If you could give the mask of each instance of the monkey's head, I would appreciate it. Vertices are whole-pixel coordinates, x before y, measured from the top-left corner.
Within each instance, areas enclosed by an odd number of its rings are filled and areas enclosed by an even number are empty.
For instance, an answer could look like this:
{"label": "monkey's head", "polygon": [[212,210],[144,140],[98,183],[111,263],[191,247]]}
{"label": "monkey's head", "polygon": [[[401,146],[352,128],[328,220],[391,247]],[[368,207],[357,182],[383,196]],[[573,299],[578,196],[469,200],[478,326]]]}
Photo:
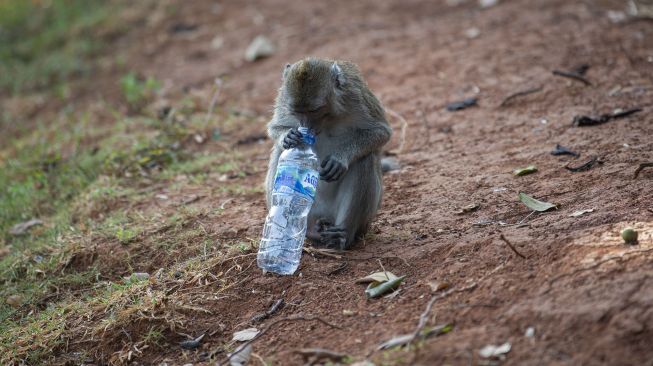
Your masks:
{"label": "monkey's head", "polygon": [[302,125],[314,128],[319,132],[322,123],[328,115],[338,114],[340,105],[339,98],[345,85],[345,78],[342,68],[334,61],[308,58],[285,66],[283,73],[283,82],[281,92],[285,100],[288,111],[297,117]]}

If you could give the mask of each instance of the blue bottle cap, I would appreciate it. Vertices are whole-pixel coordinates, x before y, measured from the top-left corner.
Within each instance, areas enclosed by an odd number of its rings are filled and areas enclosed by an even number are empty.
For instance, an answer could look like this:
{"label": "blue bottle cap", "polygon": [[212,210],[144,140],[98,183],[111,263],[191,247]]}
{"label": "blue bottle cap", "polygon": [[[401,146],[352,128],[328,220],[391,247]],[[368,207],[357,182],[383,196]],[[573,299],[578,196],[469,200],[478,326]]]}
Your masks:
{"label": "blue bottle cap", "polygon": [[309,145],[313,145],[315,142],[315,135],[313,130],[307,127],[299,127],[298,130],[302,135],[302,139],[305,144]]}

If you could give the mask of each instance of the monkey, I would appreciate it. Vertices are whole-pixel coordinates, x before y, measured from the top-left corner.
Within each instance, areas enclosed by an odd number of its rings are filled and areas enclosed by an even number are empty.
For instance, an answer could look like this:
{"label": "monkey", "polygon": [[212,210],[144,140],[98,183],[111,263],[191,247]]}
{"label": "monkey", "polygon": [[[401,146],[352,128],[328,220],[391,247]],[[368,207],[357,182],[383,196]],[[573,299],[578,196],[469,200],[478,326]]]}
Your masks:
{"label": "monkey", "polygon": [[282,82],[276,98],[273,115],[267,126],[267,132],[274,144],[271,152],[265,186],[267,206],[270,207],[275,175],[280,154],[286,149],[295,147],[302,143],[298,126],[310,127],[316,133],[316,141],[313,148],[320,162],[319,174],[320,178],[316,191],[316,196],[307,218],[307,238],[316,245],[343,250],[348,249],[367,233],[371,222],[380,206],[383,193],[381,163],[381,149],[391,138],[392,130],[386,118],[383,106],[366,84],[358,67],[351,62],[312,58],[306,58],[284,67],[282,74]]}

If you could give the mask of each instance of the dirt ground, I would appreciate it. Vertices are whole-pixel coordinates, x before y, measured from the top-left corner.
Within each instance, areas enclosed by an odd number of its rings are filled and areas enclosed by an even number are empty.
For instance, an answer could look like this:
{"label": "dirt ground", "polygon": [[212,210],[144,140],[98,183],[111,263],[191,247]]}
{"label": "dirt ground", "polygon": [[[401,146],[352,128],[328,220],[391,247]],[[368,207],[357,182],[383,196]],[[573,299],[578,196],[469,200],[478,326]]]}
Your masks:
{"label": "dirt ground", "polygon": [[[368,358],[378,364],[435,365],[653,365],[653,169],[644,169],[635,180],[632,175],[639,164],[653,159],[653,21],[636,19],[614,22],[608,12],[623,9],[622,1],[504,1],[482,10],[476,1],[355,1],[301,2],[287,1],[197,1],[181,3],[173,15],[159,9],[114,43],[130,57],[126,61],[143,74],[163,80],[167,99],[195,95],[210,101],[216,77],[222,78],[219,107],[240,109],[255,121],[226,135],[232,141],[263,134],[284,64],[308,56],[351,60],[359,65],[372,89],[387,108],[394,135],[386,150],[400,161],[401,169],[384,175],[385,196],[370,236],[351,250],[334,257],[305,253],[298,274],[287,278],[261,274],[251,253],[214,267],[213,274],[239,269],[237,284],[215,298],[195,303],[211,312],[195,316],[186,329],[213,329],[197,351],[183,351],[178,347],[144,350],[136,364],[207,364],[201,356],[230,340],[233,332],[250,326],[250,319],[282,297],[286,305],[268,319],[252,325],[268,331],[253,343],[254,352],[277,365],[303,364],[297,348],[316,347],[347,353],[357,360]],[[218,221],[205,223],[210,237],[258,238],[266,212],[261,192],[228,201],[226,195],[212,195],[224,182],[211,178],[188,194],[202,194],[198,207],[228,207]],[[451,333],[430,337],[405,351],[377,351],[379,343],[414,330],[432,294],[429,281],[450,283],[451,292],[434,302],[427,325],[454,324]],[[363,286],[353,281],[382,268],[407,277],[396,295],[375,300],[366,299]],[[240,183],[258,187],[263,183],[270,140],[230,146],[251,161],[250,172]],[[242,59],[248,43],[258,34],[266,34],[279,48],[273,56],[250,64]],[[636,107],[644,110],[631,116],[588,128],[571,126],[575,114],[596,115]],[[79,98],[112,98],[117,92],[111,69],[98,76],[98,83]],[[557,210],[534,214],[518,200],[518,191],[560,205]],[[583,63],[590,66],[585,76],[592,85],[551,74],[553,69],[570,70]],[[488,344],[499,345],[509,341],[511,348],[505,359],[479,357],[479,350]],[[478,106],[455,112],[445,110],[447,103],[469,97],[478,97]],[[639,230],[639,245],[624,245],[618,232],[628,225]],[[581,153],[579,158],[550,155],[557,143]],[[583,172],[570,172],[565,165],[578,166],[595,156],[602,162]],[[536,164],[537,173],[515,178],[513,169]],[[510,94],[535,88],[540,91],[502,103]],[[210,142],[201,147],[210,152],[223,151],[225,146]],[[458,209],[476,203],[478,210],[458,215]],[[194,25],[187,30],[170,35],[174,25]],[[594,211],[574,218],[569,215],[584,208]],[[501,234],[513,244],[520,257],[500,238]],[[307,320],[278,320],[301,315]]]}

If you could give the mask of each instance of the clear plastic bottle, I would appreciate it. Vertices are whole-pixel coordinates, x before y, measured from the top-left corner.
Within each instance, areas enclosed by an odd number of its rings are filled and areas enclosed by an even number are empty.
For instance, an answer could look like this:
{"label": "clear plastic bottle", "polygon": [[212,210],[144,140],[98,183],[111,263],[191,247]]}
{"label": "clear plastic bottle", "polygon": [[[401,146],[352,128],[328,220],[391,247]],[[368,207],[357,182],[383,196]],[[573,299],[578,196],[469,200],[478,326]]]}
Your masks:
{"label": "clear plastic bottle", "polygon": [[292,275],[299,266],[307,227],[307,217],[313,203],[319,177],[318,169],[318,159],[312,148],[315,138],[313,131],[301,126],[299,130],[303,138],[303,144],[293,148],[283,151],[278,162],[271,199],[270,211],[266,219],[257,257],[258,266],[265,271],[286,275]]}

